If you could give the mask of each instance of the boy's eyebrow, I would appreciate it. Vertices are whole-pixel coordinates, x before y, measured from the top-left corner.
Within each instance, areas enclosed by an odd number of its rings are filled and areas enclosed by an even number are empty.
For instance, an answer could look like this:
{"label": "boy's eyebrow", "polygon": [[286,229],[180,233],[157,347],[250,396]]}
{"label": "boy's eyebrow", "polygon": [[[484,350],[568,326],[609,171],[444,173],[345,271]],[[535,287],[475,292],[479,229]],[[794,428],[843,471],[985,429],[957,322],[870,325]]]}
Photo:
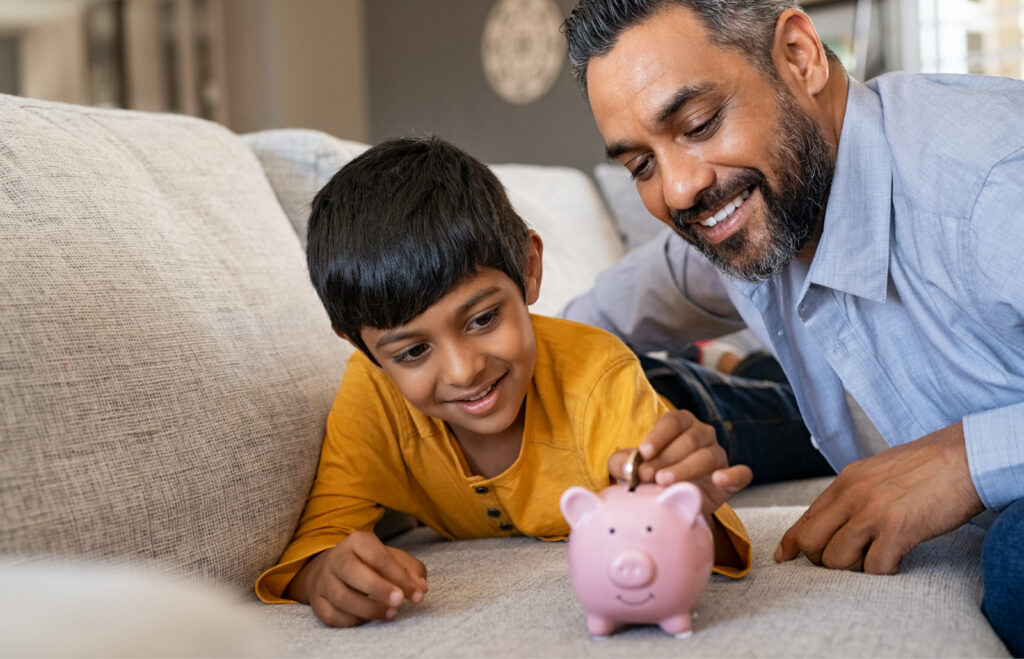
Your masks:
{"label": "boy's eyebrow", "polygon": [[[674,115],[685,105],[694,99],[713,90],[716,85],[711,82],[704,82],[680,87],[668,100],[655,115],[656,124],[662,124]],[[633,149],[633,145],[623,142],[619,142],[606,146],[606,155],[611,160],[615,160],[621,155]]]}
{"label": "boy's eyebrow", "polygon": [[[459,306],[457,313],[461,314],[468,311],[488,297],[502,290],[499,286],[493,286],[478,293]],[[405,332],[399,331],[394,333],[386,334],[376,343],[375,347],[379,349],[389,344],[397,342],[416,335],[416,331],[409,331]]]}

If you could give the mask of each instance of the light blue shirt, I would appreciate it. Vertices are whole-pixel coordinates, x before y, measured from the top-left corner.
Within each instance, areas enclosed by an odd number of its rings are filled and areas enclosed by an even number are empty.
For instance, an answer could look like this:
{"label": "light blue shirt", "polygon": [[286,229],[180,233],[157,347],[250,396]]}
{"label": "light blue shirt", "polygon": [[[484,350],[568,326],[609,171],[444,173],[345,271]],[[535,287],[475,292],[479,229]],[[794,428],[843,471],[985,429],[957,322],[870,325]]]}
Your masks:
{"label": "light blue shirt", "polygon": [[595,288],[566,307],[565,317],[606,327],[639,351],[660,350],[728,332],[746,323],[774,353],[792,383],[802,414],[822,453],[837,471],[866,455],[846,395],[852,396],[891,447],[902,444],[962,420],[969,468],[978,494],[988,508],[999,509],[1024,495],[1024,81],[978,76],[888,74],[865,85],[852,80],[821,240],[810,264],[794,260],[776,276],[755,285],[720,276],[694,249],[669,232],[631,253],[599,278]]}

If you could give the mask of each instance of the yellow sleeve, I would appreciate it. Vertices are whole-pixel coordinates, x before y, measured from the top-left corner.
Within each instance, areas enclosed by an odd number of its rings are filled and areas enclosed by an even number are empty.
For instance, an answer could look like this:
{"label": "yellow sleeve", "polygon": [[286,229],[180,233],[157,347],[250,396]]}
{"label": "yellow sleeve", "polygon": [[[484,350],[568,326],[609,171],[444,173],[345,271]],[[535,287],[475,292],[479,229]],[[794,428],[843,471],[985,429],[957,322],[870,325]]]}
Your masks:
{"label": "yellow sleeve", "polygon": [[332,548],[357,529],[371,531],[384,512],[384,506],[412,511],[414,504],[402,498],[406,491],[405,468],[399,448],[400,429],[392,394],[380,379],[373,377],[372,367],[362,354],[356,353],[350,360],[328,419],[326,432],[315,481],[293,537],[277,564],[262,574],[256,581],[255,590],[258,597],[266,603],[291,602],[282,596],[289,583],[310,558],[323,551]]}
{"label": "yellow sleeve", "polygon": [[[607,465],[608,457],[618,449],[638,446],[660,418],[671,409],[652,387],[643,372],[638,360],[630,354],[626,357],[613,361],[591,390],[587,405],[581,418],[583,447],[593,479],[600,488],[610,484]],[[725,504],[713,514],[714,522],[722,530],[739,558],[739,565],[714,565],[714,571],[729,577],[740,578],[748,572],[752,563],[752,545],[742,522],[729,505]]]}
{"label": "yellow sleeve", "polygon": [[740,578],[747,574],[752,566],[752,545],[744,525],[731,507],[727,504],[723,504],[713,515],[713,521],[726,535],[740,561],[739,565],[725,565],[716,563],[713,567],[714,572],[733,578]]}

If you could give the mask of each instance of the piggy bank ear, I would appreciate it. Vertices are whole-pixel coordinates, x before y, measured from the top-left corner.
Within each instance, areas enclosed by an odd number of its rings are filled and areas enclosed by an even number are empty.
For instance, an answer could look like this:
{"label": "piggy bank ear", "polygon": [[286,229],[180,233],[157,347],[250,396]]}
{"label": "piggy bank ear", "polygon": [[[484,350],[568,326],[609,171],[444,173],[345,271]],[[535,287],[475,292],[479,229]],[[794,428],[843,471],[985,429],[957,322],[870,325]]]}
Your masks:
{"label": "piggy bank ear", "polygon": [[702,494],[696,486],[688,482],[682,482],[671,485],[656,497],[659,503],[673,510],[687,521],[692,522],[700,513],[702,505]]}
{"label": "piggy bank ear", "polygon": [[571,527],[575,527],[581,518],[588,513],[597,509],[601,501],[600,497],[592,491],[579,486],[575,486],[567,489],[560,498],[560,507],[563,515]]}

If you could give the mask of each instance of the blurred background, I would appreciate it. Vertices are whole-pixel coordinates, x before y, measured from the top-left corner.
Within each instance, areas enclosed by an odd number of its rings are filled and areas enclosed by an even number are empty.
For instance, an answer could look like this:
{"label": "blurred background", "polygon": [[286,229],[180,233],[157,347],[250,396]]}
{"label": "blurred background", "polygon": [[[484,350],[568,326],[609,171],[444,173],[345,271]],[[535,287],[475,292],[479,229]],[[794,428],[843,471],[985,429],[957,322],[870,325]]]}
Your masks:
{"label": "blurred background", "polygon": [[[282,127],[314,128],[347,139],[373,143],[392,136],[433,132],[454,141],[485,161],[570,165],[589,172],[604,159],[601,141],[566,64],[559,24],[576,3],[569,0],[0,0],[0,93],[90,105],[183,113],[209,118],[239,133]],[[823,39],[841,56],[849,71],[861,80],[892,70],[984,73],[1021,78],[1024,64],[1024,0],[818,0],[804,3]]]}

